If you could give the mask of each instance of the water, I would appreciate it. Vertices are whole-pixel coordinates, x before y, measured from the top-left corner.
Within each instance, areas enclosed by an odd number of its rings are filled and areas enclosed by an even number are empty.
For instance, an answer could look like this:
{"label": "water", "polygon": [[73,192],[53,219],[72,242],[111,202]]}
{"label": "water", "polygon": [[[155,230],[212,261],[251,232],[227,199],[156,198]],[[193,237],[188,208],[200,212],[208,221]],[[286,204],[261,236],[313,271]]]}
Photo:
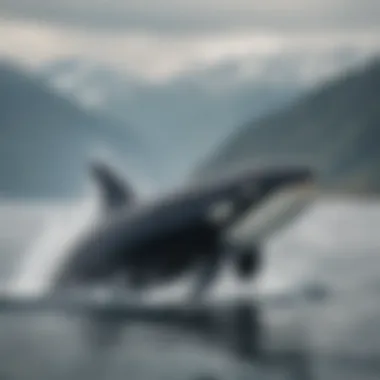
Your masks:
{"label": "water", "polygon": [[[81,318],[56,314],[32,315],[3,315],[0,319],[0,379],[119,379],[195,379],[203,375],[213,374],[219,379],[365,379],[376,379],[380,378],[380,239],[378,232],[380,224],[380,204],[373,202],[347,202],[338,200],[319,203],[295,224],[271,240],[266,247],[266,268],[259,280],[260,288],[267,293],[301,291],[305,285],[312,283],[322,287],[329,296],[323,300],[313,300],[302,295],[277,303],[260,303],[258,307],[262,328],[263,358],[258,362],[246,362],[234,356],[230,346],[211,341],[191,331],[140,324],[126,325],[122,332],[119,345],[106,352],[82,338]],[[32,206],[3,204],[0,208],[0,275],[3,285],[11,283],[21,267],[21,260],[31,256],[39,236],[56,233],[63,230],[70,236],[70,231],[64,222],[66,215],[72,215],[69,206],[36,205]],[[220,281],[216,294],[232,295],[237,286],[227,274]],[[251,285],[245,292],[255,293]],[[41,285],[41,278],[35,278],[35,283]]]}

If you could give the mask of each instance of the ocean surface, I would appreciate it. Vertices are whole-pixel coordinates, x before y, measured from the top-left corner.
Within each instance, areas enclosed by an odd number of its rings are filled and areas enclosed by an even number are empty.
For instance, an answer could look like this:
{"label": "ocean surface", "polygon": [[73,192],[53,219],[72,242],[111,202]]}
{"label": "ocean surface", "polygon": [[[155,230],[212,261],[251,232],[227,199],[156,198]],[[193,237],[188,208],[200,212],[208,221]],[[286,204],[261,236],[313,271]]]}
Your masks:
{"label": "ocean surface", "polygon": [[[380,378],[380,202],[365,200],[357,201],[337,199],[315,204],[294,223],[265,244],[265,267],[257,282],[245,286],[245,296],[252,294],[252,300],[260,314],[261,331],[260,335],[264,358],[259,360],[249,360],[236,356],[229,345],[209,340],[197,331],[137,323],[124,326],[117,345],[104,349],[83,338],[81,318],[57,314],[30,315],[10,314],[0,316],[0,379],[30,380],[59,379],[110,379],[151,380],[242,379],[303,379],[366,380]],[[83,209],[74,205],[55,205],[2,203],[0,207],[0,277],[2,288],[14,283],[22,268],[32,264],[41,270],[23,282],[28,286],[41,285],[43,276],[56,252],[63,247],[69,235],[78,229],[84,219],[77,211]],[[233,297],[238,286],[228,273],[217,283],[215,292]],[[265,294],[284,296],[277,302],[266,302]],[[259,291],[264,294],[258,304],[255,295]],[[39,263],[30,258],[40,251]],[[174,288],[173,294],[182,286]]]}

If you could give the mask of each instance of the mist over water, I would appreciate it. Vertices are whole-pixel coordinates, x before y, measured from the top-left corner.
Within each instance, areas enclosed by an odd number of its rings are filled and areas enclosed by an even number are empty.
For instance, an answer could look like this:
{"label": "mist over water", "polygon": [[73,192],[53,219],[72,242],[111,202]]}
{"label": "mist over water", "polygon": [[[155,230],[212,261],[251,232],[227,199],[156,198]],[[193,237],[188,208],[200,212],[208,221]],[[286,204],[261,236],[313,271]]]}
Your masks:
{"label": "mist over water", "polygon": [[[95,202],[90,198],[83,201],[65,205],[56,205],[50,206],[49,214],[44,218],[42,230],[31,241],[20,262],[19,268],[15,268],[15,272],[9,283],[8,290],[14,292],[19,292],[23,294],[39,294],[48,291],[52,284],[54,276],[66,258],[70,247],[83,232],[90,227],[95,220],[98,212]],[[28,211],[38,214],[39,210],[36,208]]]}
{"label": "mist over water", "polygon": [[[380,243],[377,226],[380,221],[380,203],[373,201],[355,201],[330,200],[318,203],[305,211],[294,223],[283,229],[267,242],[264,247],[265,251],[266,269],[260,277],[259,285],[269,290],[281,287],[288,283],[303,283],[312,278],[328,278],[331,282],[334,276],[333,271],[348,267],[350,262],[360,263],[363,256],[376,258]],[[51,274],[62,262],[65,250],[71,245],[80,234],[91,226],[99,216],[99,210],[95,197],[91,196],[81,201],[63,204],[41,203],[0,203],[0,247],[2,266],[2,284],[6,283],[15,290],[45,290],[51,280]],[[223,270],[219,284],[219,292],[229,292],[228,287],[235,286],[229,268]],[[367,274],[357,270],[354,285],[358,283],[358,278]],[[281,266],[286,263],[286,270]]]}
{"label": "mist over water", "polygon": [[[320,202],[307,211],[291,226],[285,229],[266,244],[265,269],[259,279],[258,287],[267,292],[284,292],[297,290],[309,283],[321,283],[332,297],[327,303],[313,306],[301,299],[291,307],[273,307],[263,309],[266,343],[278,350],[305,345],[314,353],[313,368],[317,368],[317,379],[373,379],[380,373],[376,368],[364,365],[361,360],[380,356],[380,309],[378,300],[380,285],[380,238],[376,227],[380,222],[380,203],[367,201],[349,202],[335,201]],[[121,345],[112,354],[107,365],[98,363],[98,368],[90,346],[82,340],[76,319],[54,313],[40,316],[1,316],[0,333],[0,368],[15,379],[46,378],[103,378],[96,368],[107,371],[107,378],[115,379],[126,374],[132,379],[190,379],[202,372],[219,373],[221,379],[231,378],[238,368],[232,356],[222,348],[208,345],[194,335],[143,325],[129,326],[124,331]],[[53,267],[59,265],[65,246],[96,217],[96,208],[90,200],[76,204],[61,205],[43,204],[15,204],[3,203],[0,207],[0,243],[2,284],[19,291],[46,291]],[[230,297],[240,288],[227,267],[213,293],[215,296]],[[156,297],[180,297],[186,293],[186,283],[157,291]],[[289,378],[283,370],[271,368],[264,371],[260,378]],[[251,283],[244,292],[254,294],[255,286]],[[345,365],[341,364],[344,357],[352,358]],[[274,377],[273,372],[280,372],[280,377]]]}

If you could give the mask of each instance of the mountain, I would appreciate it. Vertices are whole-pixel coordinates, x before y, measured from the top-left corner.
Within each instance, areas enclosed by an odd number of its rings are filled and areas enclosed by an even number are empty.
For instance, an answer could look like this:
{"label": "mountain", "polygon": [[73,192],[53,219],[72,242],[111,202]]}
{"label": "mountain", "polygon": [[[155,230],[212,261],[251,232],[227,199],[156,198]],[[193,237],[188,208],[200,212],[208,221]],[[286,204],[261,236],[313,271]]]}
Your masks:
{"label": "mountain", "polygon": [[136,164],[143,165],[143,145],[136,132],[119,122],[101,114],[85,110],[77,104],[54,92],[38,78],[9,62],[1,62],[0,68],[0,197],[49,198],[75,196],[81,192],[87,175],[86,166],[90,154],[98,147],[106,148]]}
{"label": "mountain", "polygon": [[226,135],[236,126],[246,121],[272,111],[289,102],[305,89],[303,85],[295,81],[274,79],[272,71],[261,77],[245,77],[238,62],[232,60],[205,67],[195,67],[161,80],[153,80],[139,76],[127,70],[122,71],[94,62],[87,62],[73,57],[48,63],[39,69],[39,74],[58,91],[71,96],[90,109],[95,107],[105,113],[138,127],[141,134],[146,141],[150,141],[154,153],[163,164],[157,171],[167,183],[186,174],[197,160],[210,150],[215,148]]}
{"label": "mountain", "polygon": [[303,162],[312,164],[319,171],[321,184],[327,187],[348,189],[353,191],[380,192],[380,60],[376,59],[359,69],[348,71],[331,81],[325,83],[299,99],[290,106],[259,120],[246,124],[238,132],[233,134],[198,166],[195,175],[200,177],[218,173],[232,167],[266,163]]}
{"label": "mountain", "polygon": [[160,62],[138,68],[133,65],[117,65],[73,56],[47,62],[37,68],[37,74],[56,90],[90,110],[95,109],[137,127],[144,141],[149,142],[149,151],[157,164],[154,169],[154,174],[164,186],[169,186],[186,178],[200,159],[222,144],[224,140],[240,126],[249,121],[251,125],[267,114],[271,114],[288,106],[318,83],[350,68],[361,66],[372,55],[363,47],[337,47],[313,45],[306,48],[296,47],[272,54],[255,54],[247,52],[244,56],[226,56],[204,61],[183,62],[178,67],[169,65],[164,71]]}

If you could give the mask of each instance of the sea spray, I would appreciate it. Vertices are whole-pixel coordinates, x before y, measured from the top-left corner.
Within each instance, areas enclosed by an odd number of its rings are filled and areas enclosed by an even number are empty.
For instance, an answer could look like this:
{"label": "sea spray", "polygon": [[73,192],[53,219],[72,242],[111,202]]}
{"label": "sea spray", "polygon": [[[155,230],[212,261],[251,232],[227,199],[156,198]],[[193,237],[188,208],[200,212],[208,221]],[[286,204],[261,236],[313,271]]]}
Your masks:
{"label": "sea spray", "polygon": [[13,293],[33,295],[47,292],[51,287],[57,272],[67,258],[70,251],[69,249],[82,233],[90,227],[95,218],[98,211],[93,198],[89,197],[88,199],[67,205],[57,207],[54,211],[54,215],[46,220],[46,227],[30,248],[25,254],[23,261],[10,282],[8,286],[8,291]]}

